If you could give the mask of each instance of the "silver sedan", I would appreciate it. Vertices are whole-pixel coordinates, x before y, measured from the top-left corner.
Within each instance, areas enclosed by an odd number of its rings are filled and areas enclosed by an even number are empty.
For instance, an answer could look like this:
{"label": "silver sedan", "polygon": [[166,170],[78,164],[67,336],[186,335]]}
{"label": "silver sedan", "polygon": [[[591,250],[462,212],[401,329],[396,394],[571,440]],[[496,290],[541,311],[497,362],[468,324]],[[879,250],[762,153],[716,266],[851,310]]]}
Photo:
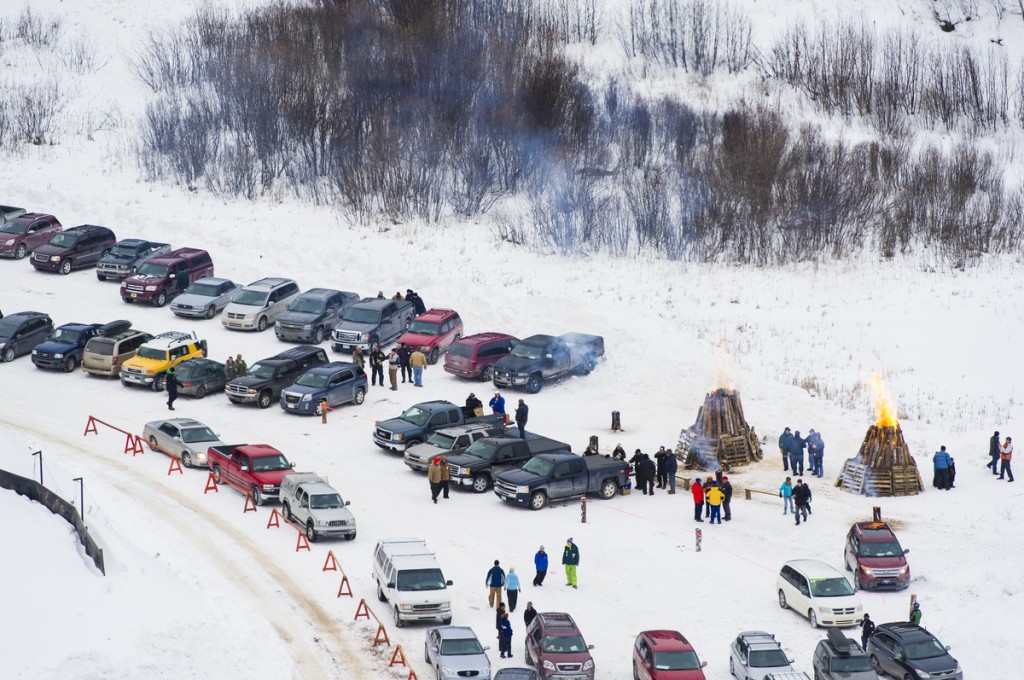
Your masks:
{"label": "silver sedan", "polygon": [[192,318],[203,318],[212,319],[230,303],[241,288],[238,284],[226,279],[214,277],[206,277],[193,282],[182,295],[178,296],[171,304],[171,311],[178,316]]}
{"label": "silver sedan", "polygon": [[425,647],[425,661],[435,668],[436,677],[440,680],[457,680],[464,677],[473,677],[479,680],[491,680],[491,666],[486,651],[490,648],[482,646],[470,627],[442,626],[429,629],[426,634]]}
{"label": "silver sedan", "polygon": [[183,465],[187,467],[199,466],[204,467],[208,466],[207,453],[210,446],[225,445],[208,426],[196,420],[187,418],[177,418],[173,419],[153,421],[145,424],[143,436],[153,450],[162,450],[179,456]]}

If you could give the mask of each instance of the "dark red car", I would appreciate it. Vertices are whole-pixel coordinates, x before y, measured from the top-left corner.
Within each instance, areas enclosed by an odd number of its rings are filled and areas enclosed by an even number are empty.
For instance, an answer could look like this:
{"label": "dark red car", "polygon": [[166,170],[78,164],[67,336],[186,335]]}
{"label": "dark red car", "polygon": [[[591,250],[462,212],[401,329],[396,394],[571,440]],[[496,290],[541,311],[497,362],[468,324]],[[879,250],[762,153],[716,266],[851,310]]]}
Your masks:
{"label": "dark red car", "polygon": [[0,256],[18,259],[22,259],[39,247],[49,242],[53,235],[62,230],[62,225],[53,215],[34,213],[25,213],[10,220],[0,228]]}
{"label": "dark red car", "polygon": [[669,630],[653,630],[640,633],[635,641],[633,651],[633,676],[639,680],[705,680],[703,669],[707,663],[700,661],[692,646],[680,632]]}
{"label": "dark red car", "polygon": [[848,533],[844,554],[844,562],[847,570],[854,572],[853,582],[856,589],[874,590],[883,589],[901,590],[909,587],[911,576],[908,563],[905,556],[909,551],[902,548],[891,528],[885,522],[860,522],[853,525]]}
{"label": "dark red car", "polygon": [[441,353],[446,351],[451,345],[462,337],[463,331],[463,323],[457,312],[449,309],[431,309],[414,317],[409,323],[406,330],[396,341],[398,345],[403,345],[412,349],[421,351],[426,355],[430,364],[435,364]]}
{"label": "dark red car", "polygon": [[453,343],[445,357],[444,371],[463,378],[479,379],[490,383],[493,377],[493,366],[499,359],[508,356],[514,346],[518,343],[518,339],[513,336],[501,333],[489,332],[465,337]]}

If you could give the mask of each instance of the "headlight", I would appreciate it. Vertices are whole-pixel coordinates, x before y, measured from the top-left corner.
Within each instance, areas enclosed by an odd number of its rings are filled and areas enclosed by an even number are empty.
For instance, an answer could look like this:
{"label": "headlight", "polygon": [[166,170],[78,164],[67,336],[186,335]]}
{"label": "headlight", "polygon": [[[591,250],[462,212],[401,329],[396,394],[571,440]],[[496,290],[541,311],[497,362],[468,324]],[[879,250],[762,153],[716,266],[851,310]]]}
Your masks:
{"label": "headlight", "polygon": [[401,441],[404,439],[404,435],[400,434],[394,434],[394,439],[397,441]]}
{"label": "headlight", "polygon": [[472,468],[467,467],[465,468],[460,468],[459,467],[458,472],[468,476],[472,474],[471,469]]}
{"label": "headlight", "polygon": [[827,607],[818,606],[818,612],[821,613],[829,613],[830,609]]}
{"label": "headlight", "polygon": [[925,679],[933,677],[930,674],[923,670],[917,669],[915,669],[915,672],[919,678]]}
{"label": "headlight", "polygon": [[583,670],[589,670],[593,668],[594,664],[593,660],[589,660],[583,665]]}
{"label": "headlight", "polygon": [[555,670],[555,667],[553,663],[549,661],[545,660],[544,662],[543,660],[543,667],[548,670]]}
{"label": "headlight", "polygon": [[860,569],[866,574],[869,575],[873,575],[873,570],[867,566],[865,565],[860,565]]}
{"label": "headlight", "polygon": [[400,604],[398,608],[402,611],[413,611],[413,607],[412,605],[404,604]]}
{"label": "headlight", "polygon": [[10,239],[5,242],[5,245],[11,246],[12,245],[15,243],[15,239]]}
{"label": "headlight", "polygon": [[313,400],[312,399],[312,394],[306,394],[302,397],[301,401],[305,402]]}
{"label": "headlight", "polygon": [[365,339],[366,339],[365,334],[359,332],[356,336],[356,340],[361,342]]}
{"label": "headlight", "polygon": [[34,356],[38,354],[38,351],[34,349],[32,351],[32,355]]}
{"label": "headlight", "polygon": [[418,348],[420,349],[419,350],[423,352],[428,352],[432,349],[428,346],[422,346]]}
{"label": "headlight", "polygon": [[156,285],[146,285],[145,287],[145,291],[148,292],[154,292],[158,289]]}
{"label": "headlight", "polygon": [[456,675],[456,673],[451,670],[451,669],[447,667],[441,666],[439,670],[444,675]]}
{"label": "headlight", "polygon": [[123,289],[126,289],[127,287],[127,282],[125,281],[126,282],[122,282],[120,287]]}
{"label": "headlight", "polygon": [[253,395],[257,394],[257,390],[253,389],[248,389],[247,392],[248,395]]}
{"label": "headlight", "polygon": [[902,565],[899,572],[902,576],[902,574],[906,574],[908,571],[908,566],[906,565]]}
{"label": "headlight", "polygon": [[302,327],[304,331],[313,331],[315,326],[311,324],[307,324]]}
{"label": "headlight", "polygon": [[60,258],[62,257],[54,255],[56,256],[51,256],[50,260],[53,262],[58,262],[62,259]]}
{"label": "headlight", "polygon": [[58,359],[62,359],[64,358],[64,354],[63,353],[59,353],[54,355],[54,358]]}
{"label": "headlight", "polygon": [[264,491],[274,491],[275,488],[273,484],[263,484],[262,487]]}
{"label": "headlight", "polygon": [[526,494],[530,492],[530,487],[528,486],[517,486],[516,489],[517,493],[524,494]]}

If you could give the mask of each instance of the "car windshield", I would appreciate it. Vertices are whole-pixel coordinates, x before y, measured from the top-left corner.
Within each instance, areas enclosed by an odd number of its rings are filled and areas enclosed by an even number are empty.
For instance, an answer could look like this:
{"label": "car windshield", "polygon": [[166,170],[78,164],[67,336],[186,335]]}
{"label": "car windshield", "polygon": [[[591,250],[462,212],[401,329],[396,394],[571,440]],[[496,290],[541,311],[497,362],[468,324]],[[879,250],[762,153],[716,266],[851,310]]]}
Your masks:
{"label": "car windshield", "polygon": [[427,441],[427,443],[442,449],[452,449],[455,443],[456,438],[436,431]]}
{"label": "car windshield", "polygon": [[187,288],[186,293],[189,294],[205,297],[214,297],[219,296],[220,293],[218,285],[205,283],[195,283]]}
{"label": "car windshield", "polygon": [[472,346],[461,343],[456,343],[451,345],[447,353],[452,356],[456,356],[466,358],[472,358],[473,349]]}
{"label": "car windshield", "polygon": [[862,557],[899,557],[903,555],[903,551],[898,542],[896,541],[872,542],[862,541],[858,555]]}
{"label": "car windshield", "polygon": [[268,456],[254,458],[252,462],[252,468],[254,472],[275,471],[290,469],[290,465],[283,454]]}
{"label": "car windshield", "polygon": [[871,671],[872,667],[868,656],[848,656],[844,657],[840,656],[832,659],[830,666],[830,670],[834,672],[864,672]]}
{"label": "car windshield", "polygon": [[0,229],[0,233],[19,234],[25,234],[30,223],[24,222],[9,222]]}
{"label": "car windshield", "polygon": [[812,595],[816,597],[836,597],[853,595],[854,591],[848,580],[844,577],[836,577],[834,578],[828,578],[810,579],[810,584]]}
{"label": "car windshield", "polygon": [[324,387],[328,382],[331,376],[320,373],[307,372],[300,376],[295,385],[306,386],[317,388]]}
{"label": "car windshield", "polygon": [[217,436],[208,426],[185,429],[182,430],[182,440],[187,443],[209,442],[218,440]]}
{"label": "car windshield", "polygon": [[687,651],[676,651],[656,652],[654,656],[654,668],[657,670],[694,670],[700,668],[700,663],[695,652],[691,650]]}
{"label": "car windshield", "polygon": [[336,509],[344,507],[344,502],[341,496],[336,493],[331,494],[321,494],[310,496],[310,507],[313,509]]}
{"label": "car windshield", "polygon": [[250,367],[247,372],[248,375],[257,377],[263,379],[269,379],[274,377],[274,366],[258,362]]}
{"label": "car windshield", "polygon": [[137,273],[139,276],[162,277],[160,278],[166,277],[168,270],[168,266],[145,261],[139,268]]}
{"label": "car windshield", "polygon": [[318,299],[298,297],[288,307],[289,311],[304,313],[319,314],[325,310],[326,304],[324,300]]}
{"label": "car windshield", "polygon": [[425,335],[439,335],[441,326],[439,323],[413,320],[407,327],[407,332]]}
{"label": "car windshield", "polygon": [[466,454],[474,456],[486,461],[492,460],[494,456],[497,447],[491,443],[484,440],[479,440],[468,447],[465,452]]}
{"label": "car windshield", "polygon": [[428,412],[422,410],[416,406],[412,406],[402,414],[401,419],[408,421],[415,425],[420,426],[426,423],[430,415]]}
{"label": "car windshield", "polygon": [[186,361],[178,366],[176,369],[176,377],[180,380],[189,380],[201,376],[202,372],[202,368],[197,361]]}
{"label": "car windshield", "polygon": [[532,360],[536,360],[541,358],[543,353],[542,349],[533,345],[523,344],[517,344],[511,351],[511,355]]}
{"label": "car windshield", "polygon": [[[94,354],[106,355],[108,356],[113,355],[115,346],[115,341],[108,338],[92,338],[86,346],[87,351]],[[0,328],[0,336],[4,335],[3,334],[2,328]]]}
{"label": "car windshield", "polygon": [[236,296],[232,302],[236,304],[250,306],[264,306],[270,294],[266,291],[250,290],[243,289]]}
{"label": "car windshield", "polygon": [[782,650],[775,649],[773,650],[752,650],[749,655],[749,666],[757,668],[770,668],[785,667],[789,665],[789,661]]}
{"label": "car windshield", "polygon": [[0,337],[5,338],[11,337],[19,329],[21,325],[20,321],[17,319],[11,319],[8,321],[0,320]]}
{"label": "car windshield", "polygon": [[941,657],[947,654],[946,650],[936,638],[931,639],[919,640],[912,642],[904,643],[904,652],[907,659],[912,660],[920,660]]}
{"label": "car windshield", "polygon": [[116,244],[110,253],[112,256],[127,257],[134,257],[139,251],[139,247],[134,245]]}
{"label": "car windshield", "polygon": [[55,235],[50,239],[49,244],[61,247],[73,247],[77,242],[77,235],[62,232]]}
{"label": "car windshield", "polygon": [[470,639],[448,639],[442,640],[440,648],[440,654],[444,656],[475,655],[482,654],[484,650],[477,639],[474,638]]}
{"label": "car windshield", "polygon": [[542,647],[545,652],[554,653],[578,653],[587,651],[587,646],[581,635],[553,635],[545,636],[542,641]]}
{"label": "car windshield", "polygon": [[53,331],[49,339],[53,341],[72,344],[77,344],[81,335],[81,331],[76,331],[60,328]]}
{"label": "car windshield", "polygon": [[377,323],[379,319],[379,312],[375,310],[355,307],[351,307],[344,312],[342,319],[348,321],[355,323],[361,323],[370,324]]}
{"label": "car windshield", "polygon": [[168,352],[164,350],[142,346],[137,352],[137,356],[144,358],[158,360],[166,360],[168,357]]}
{"label": "car windshield", "polygon": [[533,458],[522,466],[522,470],[543,477],[548,475],[553,467],[553,463],[543,459],[537,458]]}
{"label": "car windshield", "polygon": [[442,573],[439,569],[416,569],[412,570],[402,570],[398,572],[398,576],[396,584],[397,589],[401,591],[420,591],[445,589],[445,582]]}

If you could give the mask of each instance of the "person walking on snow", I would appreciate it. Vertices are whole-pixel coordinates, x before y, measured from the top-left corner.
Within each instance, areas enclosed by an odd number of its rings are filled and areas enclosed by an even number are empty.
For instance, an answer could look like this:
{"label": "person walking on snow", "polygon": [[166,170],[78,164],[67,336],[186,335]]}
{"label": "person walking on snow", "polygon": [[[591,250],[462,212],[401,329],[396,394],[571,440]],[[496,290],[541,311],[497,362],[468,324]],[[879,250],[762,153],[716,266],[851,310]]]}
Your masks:
{"label": "person walking on snow", "polygon": [[451,471],[445,454],[441,454],[439,457],[440,462],[439,464],[441,472],[441,486],[442,496],[445,500],[449,498],[449,488],[451,477]]}
{"label": "person walking on snow", "polygon": [[716,523],[721,524],[721,505],[724,500],[724,495],[718,486],[718,482],[714,481],[706,493],[706,497],[710,510],[709,523],[714,524]]}
{"label": "person walking on snow", "polygon": [[[676,494],[676,474],[678,467],[678,462],[674,453],[675,452],[669,452],[665,462],[665,474],[666,474],[669,486],[668,494]],[[728,520],[728,512],[726,518]]]}
{"label": "person walking on snow", "polygon": [[691,492],[695,508],[694,509],[694,520],[697,522],[703,522],[702,515],[704,500],[704,490],[702,484],[702,478],[696,478],[691,487]]}
{"label": "person walking on snow", "polygon": [[999,438],[1000,434],[997,430],[990,439],[989,453],[991,460],[986,466],[987,468],[991,468],[993,477],[998,474],[998,468],[1000,457],[1000,443]]}
{"label": "person walking on snow", "polygon": [[788,514],[789,510],[795,512],[793,498],[793,488],[790,477],[787,477],[779,489],[779,497],[784,498],[784,515]]}
{"label": "person walking on snow", "polygon": [[488,607],[495,607],[495,598],[499,607],[502,603],[502,590],[505,585],[506,580],[504,571],[500,566],[499,560],[494,560],[494,565],[487,573],[485,583],[489,589],[488,596]]}
{"label": "person walking on snow", "polygon": [[912,608],[909,618],[910,623],[916,625],[920,625],[923,613],[922,613],[919,602],[915,601]]}
{"label": "person walking on snow", "polygon": [[1006,437],[1004,444],[1000,448],[1000,472],[999,479],[1004,479],[1004,473],[1009,476],[1009,482],[1013,482],[1014,479],[1011,468],[1011,463],[1013,451],[1012,438]]}
{"label": "person walking on snow", "polygon": [[567,578],[567,585],[577,589],[577,569],[579,562],[579,551],[571,537],[567,539],[563,552],[562,562],[565,566],[565,570]]}
{"label": "person walking on snow", "polygon": [[499,649],[501,658],[512,658],[512,637],[513,633],[510,621],[507,613],[502,616],[499,628]]}
{"label": "person walking on snow", "polygon": [[809,504],[811,497],[811,493],[809,487],[801,481],[803,480],[798,478],[796,485],[793,489],[793,498],[796,508],[794,513],[796,516],[796,525],[801,524],[801,513],[805,522],[808,518],[809,512]]}
{"label": "person walking on snow", "polygon": [[432,502],[436,505],[438,496],[442,489],[442,482],[443,474],[440,465],[440,457],[434,457],[428,469],[428,481],[430,486]]}
{"label": "person walking on snow", "polygon": [[866,612],[863,616],[861,636],[862,649],[866,651],[867,643],[868,641],[875,631],[875,625]]}
{"label": "person walking on snow", "polygon": [[520,586],[519,578],[515,571],[515,567],[510,567],[506,577],[505,589],[509,605],[509,612],[514,612],[516,607]]}
{"label": "person walking on snow", "polygon": [[779,436],[778,444],[783,463],[784,472],[789,470],[789,461],[791,444],[793,437],[790,427],[786,427],[783,433]]}
{"label": "person walking on snow", "polygon": [[933,454],[934,478],[934,486],[939,489],[948,490],[951,488],[950,477],[950,469],[951,459],[944,445],[939,450]]}
{"label": "person walking on snow", "polygon": [[533,581],[533,585],[538,587],[542,586],[544,580],[548,569],[548,556],[543,545],[541,545],[534,558],[536,573],[535,577]]}
{"label": "person walking on snow", "polygon": [[169,368],[166,372],[166,377],[165,381],[166,385],[166,390],[168,395],[167,404],[169,410],[175,410],[173,404],[178,395],[178,388],[180,384],[175,375],[173,368]]}
{"label": "person walking on snow", "polygon": [[523,399],[519,399],[515,414],[515,421],[519,431],[519,437],[526,440],[526,426],[529,412],[529,408]]}

